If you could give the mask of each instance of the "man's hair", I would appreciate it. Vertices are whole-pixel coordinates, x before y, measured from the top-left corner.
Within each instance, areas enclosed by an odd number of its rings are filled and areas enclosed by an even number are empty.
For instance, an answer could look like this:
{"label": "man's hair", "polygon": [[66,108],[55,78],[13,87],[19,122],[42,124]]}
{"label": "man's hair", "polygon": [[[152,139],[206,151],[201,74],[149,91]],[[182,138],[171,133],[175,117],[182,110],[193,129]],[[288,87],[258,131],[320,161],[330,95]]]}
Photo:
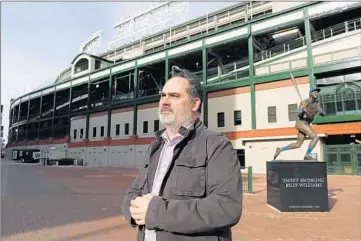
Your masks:
{"label": "man's hair", "polygon": [[181,77],[188,80],[189,82],[188,94],[193,98],[200,98],[201,103],[197,111],[199,115],[200,114],[201,114],[203,99],[203,87],[201,83],[200,77],[188,70],[179,68],[178,66],[173,66],[172,69],[172,78],[177,77]]}

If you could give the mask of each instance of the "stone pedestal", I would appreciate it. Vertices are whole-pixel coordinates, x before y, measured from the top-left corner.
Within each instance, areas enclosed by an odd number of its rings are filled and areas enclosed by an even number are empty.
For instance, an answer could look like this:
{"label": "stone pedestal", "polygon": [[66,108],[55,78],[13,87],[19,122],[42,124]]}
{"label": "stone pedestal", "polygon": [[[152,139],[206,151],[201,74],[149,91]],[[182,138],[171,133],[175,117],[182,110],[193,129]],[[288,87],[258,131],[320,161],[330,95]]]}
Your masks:
{"label": "stone pedestal", "polygon": [[326,162],[284,161],[271,161],[267,163],[267,203],[271,206],[282,212],[322,212],[329,211],[328,197]]}

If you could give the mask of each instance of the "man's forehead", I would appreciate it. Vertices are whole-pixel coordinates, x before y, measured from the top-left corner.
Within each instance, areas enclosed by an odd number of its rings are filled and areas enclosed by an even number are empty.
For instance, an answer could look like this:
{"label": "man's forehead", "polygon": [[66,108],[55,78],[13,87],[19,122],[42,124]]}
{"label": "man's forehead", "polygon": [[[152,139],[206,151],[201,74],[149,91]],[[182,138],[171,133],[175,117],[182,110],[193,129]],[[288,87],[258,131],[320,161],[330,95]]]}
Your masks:
{"label": "man's forehead", "polygon": [[178,92],[176,93],[184,92],[186,91],[189,85],[189,83],[186,79],[179,77],[175,77],[168,80],[163,88],[162,92]]}

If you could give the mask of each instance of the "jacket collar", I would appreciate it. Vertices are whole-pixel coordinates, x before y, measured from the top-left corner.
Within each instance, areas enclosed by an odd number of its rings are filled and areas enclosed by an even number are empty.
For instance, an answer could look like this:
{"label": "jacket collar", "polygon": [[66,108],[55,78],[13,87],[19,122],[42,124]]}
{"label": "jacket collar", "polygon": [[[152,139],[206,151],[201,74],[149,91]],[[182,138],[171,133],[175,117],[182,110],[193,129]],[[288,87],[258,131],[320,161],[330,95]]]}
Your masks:
{"label": "jacket collar", "polygon": [[[192,134],[198,129],[202,126],[202,121],[198,118],[197,118],[192,125],[188,128],[181,126],[178,132],[181,135],[185,138],[186,138],[191,134]],[[158,143],[159,142],[162,140],[162,135],[166,130],[165,128],[159,131],[155,132],[155,136]]]}
{"label": "jacket collar", "polygon": [[[202,122],[198,117],[193,124],[188,128],[182,127],[179,129],[179,133],[183,136],[183,138],[181,142],[187,139],[191,136],[195,135],[196,131],[202,128],[203,127],[203,123]],[[164,142],[164,137],[163,139],[162,135],[166,130],[165,128],[157,132],[155,132],[155,135],[156,139],[150,145],[148,151],[149,155],[152,156]],[[149,158],[146,164],[149,165],[150,160]],[[156,163],[158,162],[157,160]]]}

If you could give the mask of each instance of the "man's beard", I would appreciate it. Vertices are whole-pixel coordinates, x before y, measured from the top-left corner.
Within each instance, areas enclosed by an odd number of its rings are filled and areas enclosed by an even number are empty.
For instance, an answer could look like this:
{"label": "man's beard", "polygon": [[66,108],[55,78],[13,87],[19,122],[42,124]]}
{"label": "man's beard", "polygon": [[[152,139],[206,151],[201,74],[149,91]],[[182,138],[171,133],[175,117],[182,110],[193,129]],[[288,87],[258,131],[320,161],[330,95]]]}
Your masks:
{"label": "man's beard", "polygon": [[186,113],[180,113],[178,119],[177,117],[177,113],[173,110],[166,109],[171,112],[169,112],[165,114],[162,114],[160,109],[159,114],[159,119],[165,127],[173,132],[178,132],[181,126],[185,126],[185,127],[191,123],[192,117],[191,113],[190,112]]}

